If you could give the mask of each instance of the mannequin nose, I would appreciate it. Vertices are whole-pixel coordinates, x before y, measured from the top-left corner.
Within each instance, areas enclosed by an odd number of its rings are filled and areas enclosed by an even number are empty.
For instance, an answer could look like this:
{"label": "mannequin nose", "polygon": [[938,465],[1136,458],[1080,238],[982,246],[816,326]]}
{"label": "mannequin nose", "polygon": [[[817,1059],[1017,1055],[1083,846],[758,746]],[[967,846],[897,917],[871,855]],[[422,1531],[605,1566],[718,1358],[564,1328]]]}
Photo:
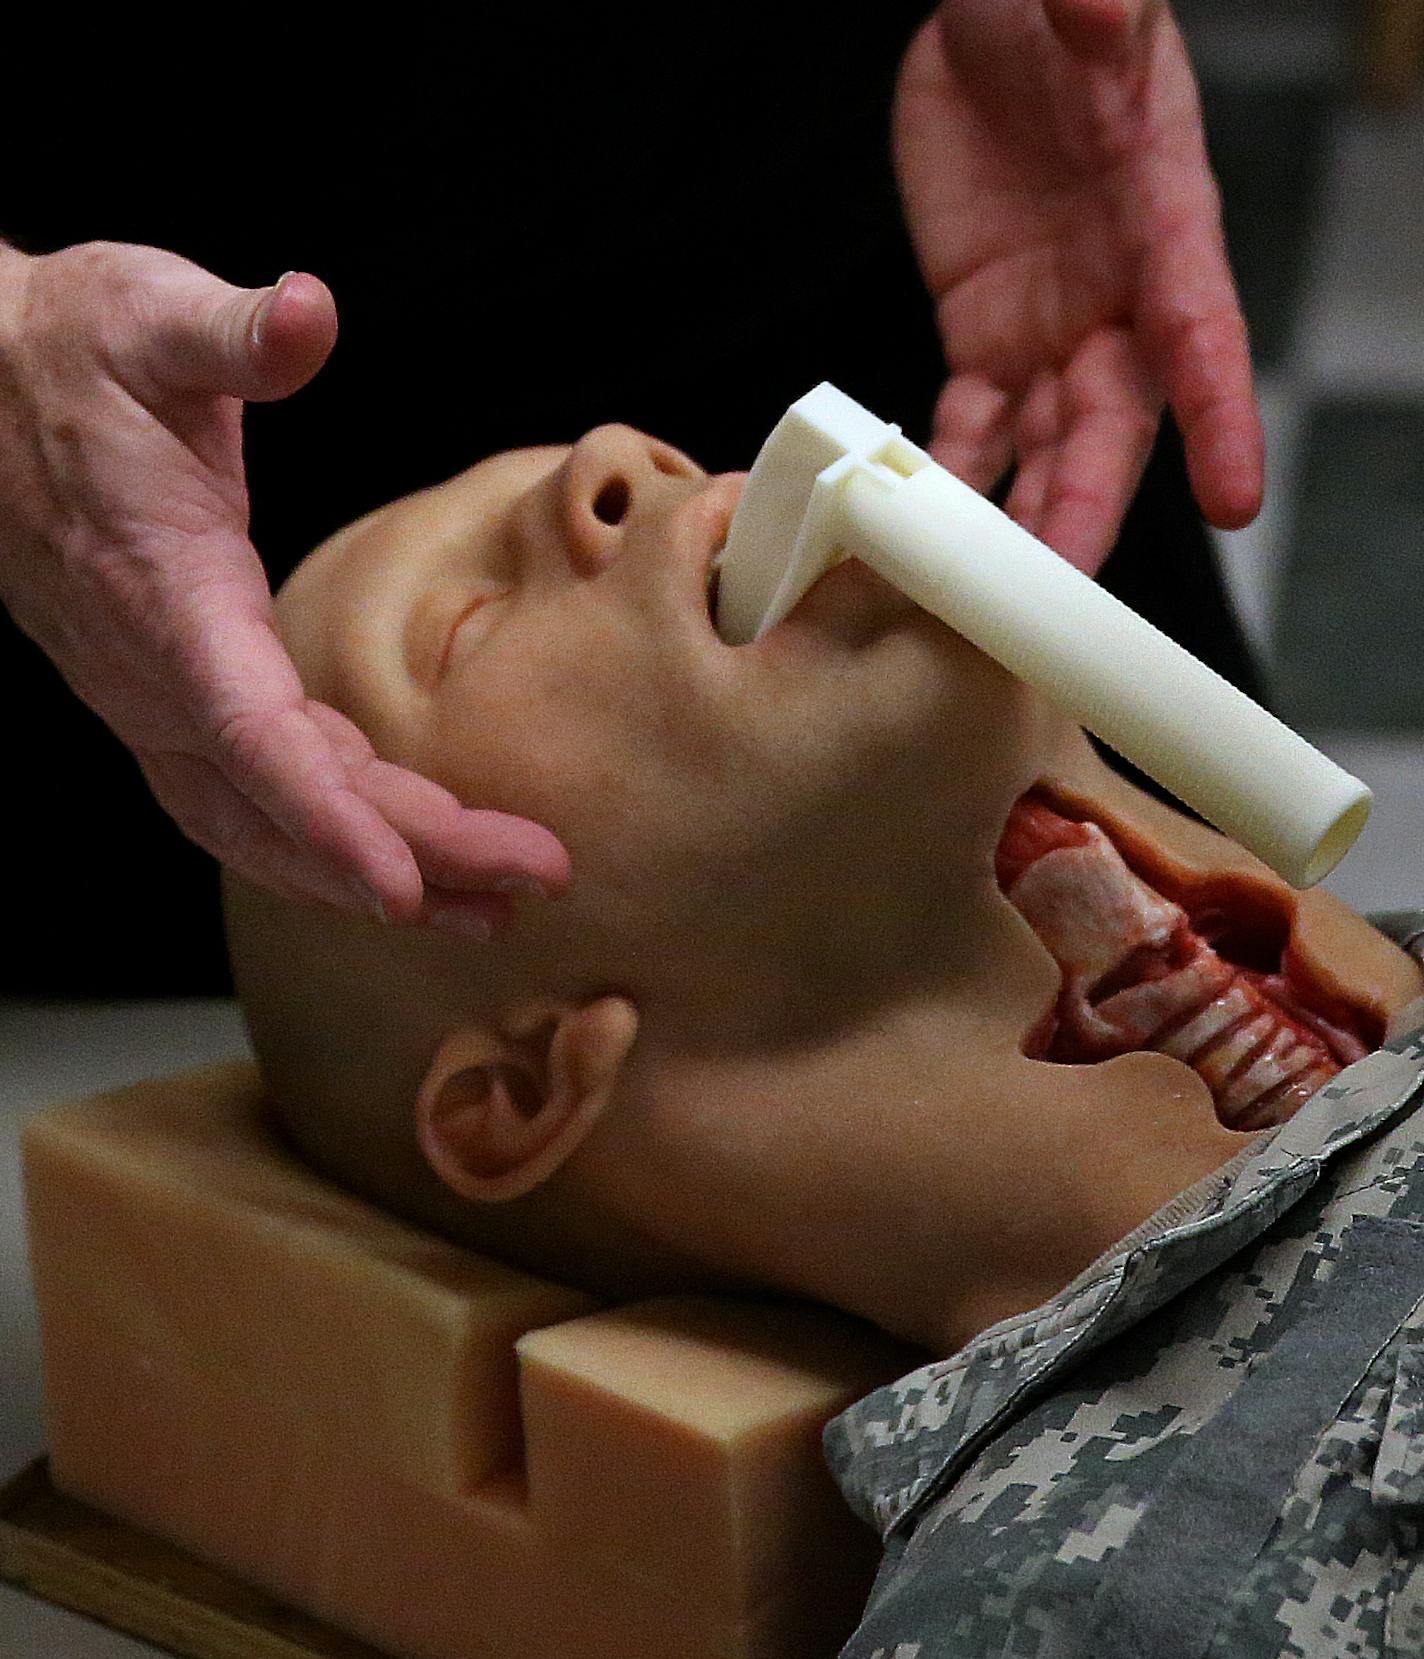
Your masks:
{"label": "mannequin nose", "polygon": [[670,478],[695,479],[700,470],[677,451],[623,425],[607,425],[589,432],[574,446],[564,464],[563,501],[571,555],[580,575],[596,575],[616,559],[626,524]]}

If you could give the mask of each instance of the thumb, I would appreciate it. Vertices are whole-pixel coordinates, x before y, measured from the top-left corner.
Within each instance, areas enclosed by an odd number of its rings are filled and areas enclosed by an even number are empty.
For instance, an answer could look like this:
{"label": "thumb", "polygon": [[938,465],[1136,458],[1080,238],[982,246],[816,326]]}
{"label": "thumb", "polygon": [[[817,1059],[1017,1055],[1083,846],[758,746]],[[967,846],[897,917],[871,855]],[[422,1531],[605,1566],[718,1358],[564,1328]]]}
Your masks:
{"label": "thumb", "polygon": [[307,383],[325,362],[337,338],[337,317],[334,299],[322,281],[307,273],[287,273],[273,287],[255,290],[237,289],[204,275],[206,279],[183,295],[171,294],[167,315],[142,352],[147,379],[169,391],[236,397],[249,402],[283,399]]}
{"label": "thumb", "polygon": [[289,272],[263,296],[251,320],[250,335],[258,373],[268,389],[238,393],[253,401],[284,398],[304,386],[322,367],[336,342],[337,316],[334,299],[324,283],[308,273]]}

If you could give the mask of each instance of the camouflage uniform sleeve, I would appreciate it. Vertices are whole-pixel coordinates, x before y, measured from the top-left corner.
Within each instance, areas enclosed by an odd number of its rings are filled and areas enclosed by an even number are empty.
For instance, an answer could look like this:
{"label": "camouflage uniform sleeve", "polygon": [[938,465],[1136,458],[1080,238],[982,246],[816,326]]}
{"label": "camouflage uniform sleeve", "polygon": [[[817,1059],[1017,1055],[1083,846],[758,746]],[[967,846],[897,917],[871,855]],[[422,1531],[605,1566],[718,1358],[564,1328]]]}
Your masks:
{"label": "camouflage uniform sleeve", "polygon": [[[1362,1065],[1365,1077],[1411,1078],[1397,1095],[1380,1087],[1377,1121],[1350,1100],[1370,1085],[1342,1084],[1296,1115],[1291,1134],[1261,1149],[1256,1176],[1276,1192],[1289,1146],[1315,1140],[1322,1175],[1249,1241],[1124,1328],[1023,1405],[887,1530],[887,1552],[861,1625],[843,1650],[843,1659],[1246,1659],[1422,1659],[1424,1644],[1424,1117],[1418,1106],[1424,1043]],[[1200,1249],[1206,1219],[1165,1244],[1184,1261]],[[1358,1135],[1336,1155],[1321,1150],[1346,1133]]]}

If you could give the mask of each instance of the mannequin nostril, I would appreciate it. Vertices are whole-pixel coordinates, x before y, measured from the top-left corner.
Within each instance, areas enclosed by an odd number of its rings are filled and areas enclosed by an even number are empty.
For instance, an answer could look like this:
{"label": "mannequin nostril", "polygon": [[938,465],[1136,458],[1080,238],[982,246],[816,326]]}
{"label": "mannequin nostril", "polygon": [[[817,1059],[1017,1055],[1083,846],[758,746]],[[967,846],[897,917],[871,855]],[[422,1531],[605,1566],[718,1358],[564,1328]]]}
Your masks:
{"label": "mannequin nostril", "polygon": [[607,525],[614,526],[621,524],[629,509],[631,493],[628,481],[620,476],[614,476],[603,484],[593,499],[592,510],[596,518]]}

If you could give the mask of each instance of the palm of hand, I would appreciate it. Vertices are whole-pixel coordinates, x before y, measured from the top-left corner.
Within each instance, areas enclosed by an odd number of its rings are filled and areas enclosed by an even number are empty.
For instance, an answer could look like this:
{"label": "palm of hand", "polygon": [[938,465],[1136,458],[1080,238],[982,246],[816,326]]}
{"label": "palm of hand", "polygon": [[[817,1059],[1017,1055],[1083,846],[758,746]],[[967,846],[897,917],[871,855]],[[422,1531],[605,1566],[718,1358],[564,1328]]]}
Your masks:
{"label": "palm of hand", "polygon": [[238,873],[292,895],[480,930],[508,916],[513,885],[556,889],[567,882],[567,856],[549,832],[503,814],[467,811],[445,789],[379,760],[363,735],[337,712],[309,699],[274,630],[265,575],[247,536],[248,504],[242,457],[242,399],[284,395],[309,379],[329,350],[336,322],[329,294],[308,277],[272,307],[259,339],[253,320],[263,293],[232,289],[188,262],[158,250],[94,243],[11,267],[0,292],[0,537],[8,554],[0,570],[0,596],[77,692],[132,749],[158,799],[188,834]]}
{"label": "palm of hand", "polygon": [[1166,394],[1184,427],[1196,491],[1209,517],[1221,524],[1247,522],[1258,506],[1261,457],[1244,333],[1220,236],[1216,196],[1202,146],[1194,84],[1176,30],[1164,9],[1148,10],[1134,35],[1104,59],[1085,59],[1056,34],[1041,0],[955,0],[919,32],[903,65],[895,113],[896,158],[910,229],[933,298],[951,374],[936,413],[932,450],[943,463],[982,490],[1016,466],[1008,510],[1084,569],[1095,569],[1108,550],[1149,452]]}

